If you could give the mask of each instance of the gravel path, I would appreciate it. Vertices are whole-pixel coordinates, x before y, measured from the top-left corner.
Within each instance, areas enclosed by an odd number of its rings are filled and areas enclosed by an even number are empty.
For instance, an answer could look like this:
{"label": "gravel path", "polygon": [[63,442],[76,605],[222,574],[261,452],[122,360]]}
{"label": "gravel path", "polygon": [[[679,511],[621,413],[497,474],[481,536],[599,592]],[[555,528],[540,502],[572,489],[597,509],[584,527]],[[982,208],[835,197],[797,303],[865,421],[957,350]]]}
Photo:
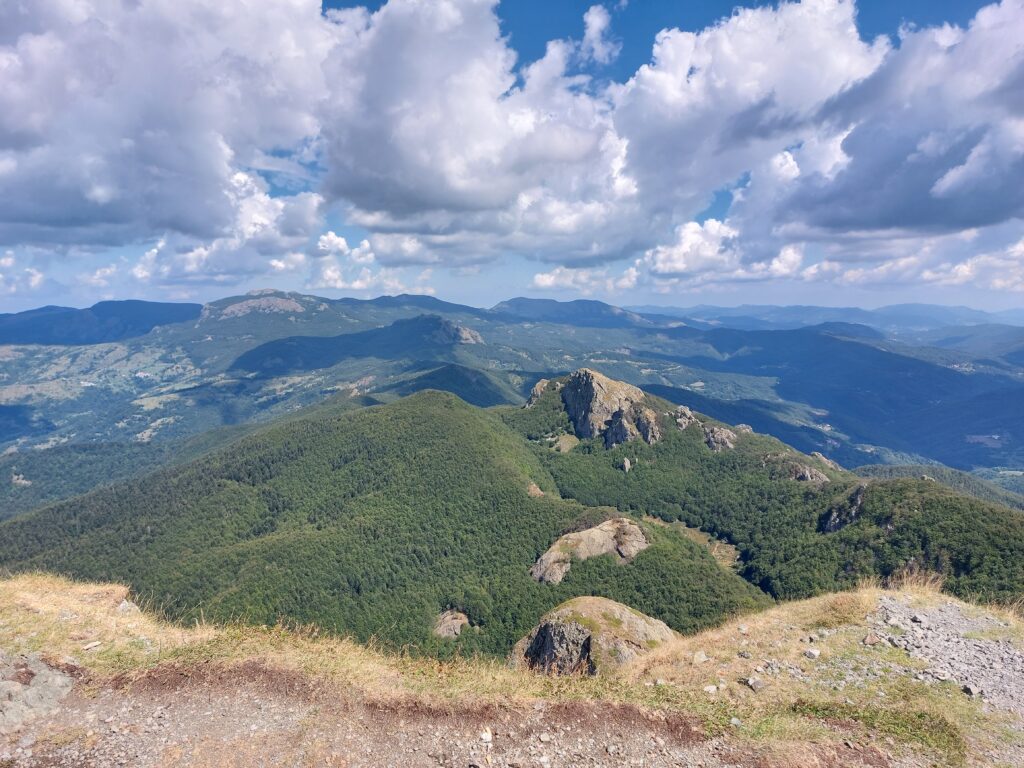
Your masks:
{"label": "gravel path", "polygon": [[968,695],[979,696],[988,704],[1024,717],[1024,652],[1008,638],[990,639],[984,635],[999,635],[1009,626],[990,614],[968,614],[956,603],[945,601],[928,608],[912,608],[907,601],[883,595],[876,620],[884,632],[880,632],[891,645],[904,650],[912,657],[926,661],[929,665],[922,675],[936,681],[952,681],[962,686]]}
{"label": "gravel path", "polygon": [[165,671],[130,687],[108,687],[87,695],[77,690],[65,698],[59,712],[36,720],[8,738],[0,735],[0,764],[6,768],[257,768],[273,766],[349,768],[457,766],[461,768],[615,766],[734,768],[780,768],[797,764],[831,768],[909,768],[920,763],[896,760],[873,747],[852,743],[837,746],[809,745],[795,759],[771,757],[725,740],[705,740],[688,719],[646,715],[627,707],[607,707],[591,703],[539,704],[520,710],[490,708],[454,711],[374,706],[313,689],[299,677],[252,667],[239,671],[178,674]]}

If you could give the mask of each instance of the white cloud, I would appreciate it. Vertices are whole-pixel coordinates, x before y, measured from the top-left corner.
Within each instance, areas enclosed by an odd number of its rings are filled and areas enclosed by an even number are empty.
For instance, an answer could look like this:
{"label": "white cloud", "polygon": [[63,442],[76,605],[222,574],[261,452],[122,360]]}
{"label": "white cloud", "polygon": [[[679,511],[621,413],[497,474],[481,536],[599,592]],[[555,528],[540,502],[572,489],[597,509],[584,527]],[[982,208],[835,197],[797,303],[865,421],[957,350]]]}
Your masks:
{"label": "white cloud", "polygon": [[[752,280],[825,280],[862,285],[907,281],[1016,290],[1012,255],[1024,209],[1024,54],[1019,42],[1024,0],[1006,0],[983,8],[969,27],[905,29],[899,41],[861,39],[853,0],[813,0],[742,9],[703,30],[663,29],[653,41],[651,61],[621,84],[588,77],[588,65],[610,63],[618,52],[607,7],[595,4],[584,14],[582,40],[553,40],[538,61],[520,62],[501,29],[496,0],[389,0],[373,13],[362,7],[322,12],[320,0],[268,0],[242,5],[201,0],[39,0],[0,6],[0,245],[46,248],[56,262],[77,248],[136,247],[144,254],[117,274],[103,275],[104,255],[92,261],[84,282],[98,288],[118,278],[154,286],[240,283],[256,275],[295,276],[348,291],[396,286],[412,268],[481,266],[512,254],[546,263],[533,279],[535,287],[586,292]],[[358,247],[322,225],[327,207],[349,228],[368,231]],[[731,207],[698,225],[716,192],[733,190]],[[945,240],[967,230],[981,232],[976,242]],[[8,287],[14,267],[1,267]]]}
{"label": "white cloud", "polygon": [[675,242],[669,245],[659,246],[647,251],[643,258],[644,265],[655,275],[676,276],[689,275],[712,271],[730,271],[738,265],[739,255],[732,245],[739,234],[737,230],[715,219],[708,219],[702,224],[692,221],[677,228]]}
{"label": "white cloud", "polygon": [[103,267],[98,268],[90,274],[79,276],[84,283],[93,287],[108,287],[112,278],[119,272],[116,264],[110,264]]}
{"label": "white cloud", "polygon": [[606,8],[600,5],[594,5],[589,8],[584,15],[584,35],[581,45],[581,52],[586,59],[590,59],[600,64],[608,64],[617,57],[621,49],[621,44],[609,38],[611,18]]}
{"label": "white cloud", "polygon": [[9,295],[22,294],[36,291],[42,287],[46,281],[44,273],[32,266],[20,266],[19,261],[13,251],[6,251],[0,259],[0,294]]}

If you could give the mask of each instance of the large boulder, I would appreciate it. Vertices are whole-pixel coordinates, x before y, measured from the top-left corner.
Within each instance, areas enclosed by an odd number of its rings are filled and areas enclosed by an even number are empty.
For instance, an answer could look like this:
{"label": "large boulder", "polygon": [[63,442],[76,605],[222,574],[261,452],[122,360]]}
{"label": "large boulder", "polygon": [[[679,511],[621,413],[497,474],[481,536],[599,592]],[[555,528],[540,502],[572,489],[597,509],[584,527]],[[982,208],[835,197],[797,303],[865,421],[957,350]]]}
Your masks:
{"label": "large boulder", "polygon": [[627,563],[650,545],[642,528],[634,521],[627,518],[616,518],[602,523],[586,530],[567,534],[559,538],[537,561],[530,569],[530,574],[536,581],[552,584],[560,583],[569,570],[573,559],[582,560],[607,554],[613,555],[620,563]]}
{"label": "large boulder", "polygon": [[598,674],[628,662],[675,638],[675,633],[662,622],[615,601],[598,597],[580,597],[565,602],[544,616],[539,624],[514,647],[511,658],[514,665],[554,674]]}
{"label": "large boulder", "polygon": [[631,441],[639,437],[652,444],[661,438],[657,414],[644,404],[645,398],[643,391],[636,387],[607,377],[590,369],[582,368],[570,375],[561,391],[564,406],[577,436],[583,439],[603,436],[608,447]]}

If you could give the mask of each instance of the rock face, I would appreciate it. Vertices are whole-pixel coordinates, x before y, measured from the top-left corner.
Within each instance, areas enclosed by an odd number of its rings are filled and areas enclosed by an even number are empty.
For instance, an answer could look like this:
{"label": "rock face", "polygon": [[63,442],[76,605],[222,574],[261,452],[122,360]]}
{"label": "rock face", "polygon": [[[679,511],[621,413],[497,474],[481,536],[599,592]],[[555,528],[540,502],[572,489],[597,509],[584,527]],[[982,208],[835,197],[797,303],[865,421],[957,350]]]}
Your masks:
{"label": "rock face", "polygon": [[651,445],[661,438],[657,414],[644,404],[645,395],[639,388],[625,383],[613,380],[595,371],[584,368],[571,374],[562,390],[562,399],[568,416],[578,437],[584,439],[603,435],[607,448],[641,437]]}
{"label": "rock face", "polygon": [[546,390],[549,383],[549,379],[540,379],[533,387],[529,398],[525,406],[527,408],[531,408],[540,399]]}
{"label": "rock face", "polygon": [[439,317],[438,327],[429,336],[430,340],[442,345],[455,344],[483,344],[483,339],[477,331]]}
{"label": "rock face", "polygon": [[513,664],[555,674],[593,674],[628,662],[673,639],[676,635],[666,624],[615,601],[597,597],[579,597],[566,602],[544,616],[540,624],[515,646],[511,659]]}
{"label": "rock face", "polygon": [[433,631],[436,636],[447,639],[453,639],[459,636],[465,627],[469,626],[470,623],[468,617],[463,613],[453,610],[448,610],[441,613],[437,618]]}
{"label": "rock face", "polygon": [[541,623],[531,635],[524,653],[524,657],[529,668],[539,671],[561,675],[579,674],[596,675],[596,666],[592,656],[593,635],[585,626],[573,621],[548,620]]}
{"label": "rock face", "polygon": [[626,517],[606,521],[592,528],[562,536],[544,553],[530,569],[530,575],[538,582],[556,584],[561,582],[570,569],[573,559],[584,560],[606,554],[613,554],[620,563],[627,563],[648,547],[649,543],[641,527],[635,522]]}
{"label": "rock face", "polygon": [[794,480],[819,485],[828,484],[830,480],[827,475],[815,468],[805,464],[794,463],[789,466],[788,471],[789,477]]}

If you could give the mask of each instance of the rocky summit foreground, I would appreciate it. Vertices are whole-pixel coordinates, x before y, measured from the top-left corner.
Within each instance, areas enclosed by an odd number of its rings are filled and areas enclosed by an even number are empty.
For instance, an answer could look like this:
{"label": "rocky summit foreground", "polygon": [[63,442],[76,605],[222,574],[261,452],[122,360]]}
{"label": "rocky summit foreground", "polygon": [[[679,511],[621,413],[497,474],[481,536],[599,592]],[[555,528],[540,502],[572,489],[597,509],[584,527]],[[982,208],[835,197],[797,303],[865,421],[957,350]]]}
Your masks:
{"label": "rocky summit foreground", "polygon": [[[922,768],[926,766],[1014,766],[1024,764],[1024,733],[1019,692],[1024,689],[1024,623],[1011,613],[987,611],[942,595],[926,584],[905,584],[895,590],[864,589],[779,606],[691,637],[666,636],[646,653],[595,676],[548,676],[485,660],[440,662],[384,654],[345,640],[282,629],[169,625],[133,607],[123,587],[70,582],[41,574],[0,581],[0,644],[4,682],[0,684],[0,764],[7,768],[330,766],[669,766],[740,767],[843,766]],[[575,615],[598,634],[617,626],[614,615],[599,624],[578,608]]]}

